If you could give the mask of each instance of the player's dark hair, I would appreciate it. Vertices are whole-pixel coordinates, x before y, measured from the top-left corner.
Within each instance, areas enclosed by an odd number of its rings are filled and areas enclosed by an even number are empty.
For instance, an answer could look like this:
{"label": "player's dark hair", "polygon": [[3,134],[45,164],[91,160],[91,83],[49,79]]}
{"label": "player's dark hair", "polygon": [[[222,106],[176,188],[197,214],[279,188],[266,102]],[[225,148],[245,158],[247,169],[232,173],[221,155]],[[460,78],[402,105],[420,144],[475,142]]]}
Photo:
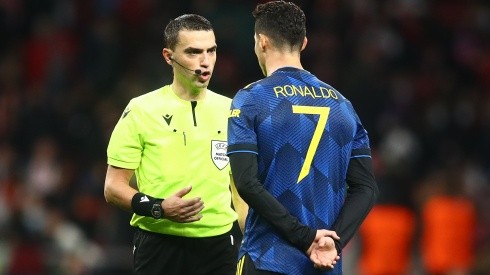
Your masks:
{"label": "player's dark hair", "polygon": [[174,50],[178,40],[178,36],[179,32],[183,30],[198,31],[204,30],[205,31],[213,31],[212,23],[205,18],[199,15],[193,14],[184,14],[170,21],[167,25],[164,31],[164,47]]}
{"label": "player's dark hair", "polygon": [[268,36],[276,47],[281,48],[289,46],[291,50],[297,50],[301,48],[304,39],[306,35],[306,18],[304,12],[298,6],[291,2],[279,1],[272,1],[266,3],[257,5],[252,14],[255,18],[255,31],[257,34],[262,33]]}

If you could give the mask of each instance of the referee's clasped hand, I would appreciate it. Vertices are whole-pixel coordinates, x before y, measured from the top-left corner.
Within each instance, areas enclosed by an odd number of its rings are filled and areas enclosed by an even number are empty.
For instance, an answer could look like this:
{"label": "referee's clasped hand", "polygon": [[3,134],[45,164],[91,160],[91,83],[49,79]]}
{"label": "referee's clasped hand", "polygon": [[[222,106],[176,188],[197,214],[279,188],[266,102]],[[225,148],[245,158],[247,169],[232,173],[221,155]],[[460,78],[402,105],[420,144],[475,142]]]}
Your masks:
{"label": "referee's clasped hand", "polygon": [[199,214],[202,210],[204,208],[204,204],[200,197],[197,197],[189,199],[182,198],[191,191],[192,187],[190,186],[180,190],[173,195],[165,199],[162,203],[162,207],[164,211],[164,217],[169,220],[176,222],[183,223],[188,223],[197,221],[202,218],[202,214]]}

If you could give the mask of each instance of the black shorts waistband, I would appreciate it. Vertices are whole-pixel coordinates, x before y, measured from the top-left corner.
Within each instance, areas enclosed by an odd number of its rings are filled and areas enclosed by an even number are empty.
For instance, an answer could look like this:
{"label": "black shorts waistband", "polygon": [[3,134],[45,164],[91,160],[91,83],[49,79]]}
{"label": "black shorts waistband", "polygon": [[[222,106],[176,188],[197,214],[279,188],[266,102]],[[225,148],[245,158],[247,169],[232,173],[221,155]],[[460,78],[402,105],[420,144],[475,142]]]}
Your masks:
{"label": "black shorts waistband", "polygon": [[185,236],[173,235],[155,232],[150,231],[142,229],[138,227],[134,227],[135,230],[142,234],[143,234],[155,237],[164,238],[184,239],[217,239],[230,236],[231,230],[222,234],[214,236],[198,237],[192,236],[189,237]]}

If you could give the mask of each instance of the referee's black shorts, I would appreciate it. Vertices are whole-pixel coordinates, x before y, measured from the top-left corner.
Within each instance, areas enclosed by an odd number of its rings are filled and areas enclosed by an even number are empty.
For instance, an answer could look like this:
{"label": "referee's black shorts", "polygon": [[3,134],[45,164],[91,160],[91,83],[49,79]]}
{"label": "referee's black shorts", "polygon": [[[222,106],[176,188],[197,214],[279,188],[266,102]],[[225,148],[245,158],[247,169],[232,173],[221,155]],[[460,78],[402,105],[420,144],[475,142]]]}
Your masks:
{"label": "referee's black shorts", "polygon": [[235,275],[236,269],[238,246],[236,242],[241,236],[233,236],[232,231],[219,236],[199,238],[191,238],[161,234],[145,231],[137,228],[134,235],[133,245],[134,269],[135,274],[153,275],[151,274],[166,275]]}

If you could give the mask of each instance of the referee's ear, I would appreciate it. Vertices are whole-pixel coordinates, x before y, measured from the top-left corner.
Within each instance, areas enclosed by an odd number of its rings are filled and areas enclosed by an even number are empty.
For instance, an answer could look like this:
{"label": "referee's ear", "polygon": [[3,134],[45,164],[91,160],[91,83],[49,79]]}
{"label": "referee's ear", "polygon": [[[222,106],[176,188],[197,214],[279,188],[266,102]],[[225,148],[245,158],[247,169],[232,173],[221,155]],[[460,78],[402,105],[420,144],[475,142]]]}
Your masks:
{"label": "referee's ear", "polygon": [[163,48],[162,53],[162,55],[165,60],[167,64],[172,65],[172,50],[171,50],[167,48]]}

